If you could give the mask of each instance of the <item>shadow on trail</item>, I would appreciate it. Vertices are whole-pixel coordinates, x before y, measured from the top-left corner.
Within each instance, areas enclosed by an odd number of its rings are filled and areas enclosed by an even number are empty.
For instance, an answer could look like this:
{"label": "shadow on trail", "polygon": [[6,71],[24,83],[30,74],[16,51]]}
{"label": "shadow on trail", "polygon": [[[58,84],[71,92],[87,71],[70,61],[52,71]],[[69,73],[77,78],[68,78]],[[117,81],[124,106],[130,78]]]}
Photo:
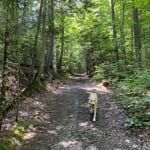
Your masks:
{"label": "shadow on trail", "polygon": [[[35,96],[33,102],[34,104],[39,102],[41,108],[39,109],[31,104],[32,110],[33,111],[29,113],[32,117],[34,110],[38,111],[38,117],[37,123],[34,127],[32,132],[32,128],[29,133],[28,138],[25,138],[23,142],[15,149],[22,150],[135,150],[140,150],[138,139],[132,138],[126,135],[124,126],[123,126],[125,118],[126,117],[124,111],[116,106],[112,101],[112,96],[111,91],[104,87],[100,84],[93,83],[85,76],[72,76],[69,83],[60,88],[56,93],[51,94],[50,92],[46,91]],[[99,100],[98,104],[97,121],[93,123],[90,119],[90,116],[88,106],[88,96],[91,91],[97,92]],[[34,115],[34,119],[36,118]],[[34,133],[32,137],[32,133]]]}

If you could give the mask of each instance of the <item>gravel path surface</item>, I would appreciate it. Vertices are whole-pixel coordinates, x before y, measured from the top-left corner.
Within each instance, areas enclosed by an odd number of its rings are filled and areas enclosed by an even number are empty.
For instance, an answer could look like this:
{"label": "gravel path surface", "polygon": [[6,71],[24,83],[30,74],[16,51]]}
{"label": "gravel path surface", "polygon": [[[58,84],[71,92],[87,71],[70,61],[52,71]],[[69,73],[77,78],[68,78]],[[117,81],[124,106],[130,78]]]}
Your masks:
{"label": "gravel path surface", "polygon": [[[20,145],[15,148],[15,150],[150,150],[149,139],[143,143],[141,139],[136,136],[129,134],[128,130],[124,126],[126,115],[123,109],[113,103],[113,100],[111,91],[101,85],[97,85],[93,83],[91,83],[88,79],[80,77],[72,77],[69,83],[61,87],[53,94],[49,91],[45,91],[33,96],[32,98],[28,98],[23,104],[22,109],[22,116],[28,112],[26,117],[31,119],[35,119],[38,123],[30,128],[24,139]],[[99,100],[98,105],[97,121],[93,123],[90,119],[89,111],[88,106],[88,96],[91,91],[97,92]]]}

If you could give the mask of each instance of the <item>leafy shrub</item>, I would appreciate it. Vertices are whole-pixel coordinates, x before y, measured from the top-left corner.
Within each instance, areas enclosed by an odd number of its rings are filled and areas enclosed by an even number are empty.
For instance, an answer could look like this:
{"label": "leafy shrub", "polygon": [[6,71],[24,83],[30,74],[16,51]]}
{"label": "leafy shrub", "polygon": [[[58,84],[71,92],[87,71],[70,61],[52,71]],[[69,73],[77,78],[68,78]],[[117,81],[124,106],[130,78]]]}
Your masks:
{"label": "leafy shrub", "polygon": [[121,80],[125,78],[127,76],[124,71],[119,70],[118,72],[118,66],[115,62],[114,64],[107,62],[105,62],[98,66],[95,66],[95,70],[93,78],[94,80],[98,80],[101,81],[103,79],[114,79]]}
{"label": "leafy shrub", "polygon": [[1,141],[0,144],[0,150],[11,150],[12,148],[12,143],[9,141]]}
{"label": "leafy shrub", "polygon": [[120,93],[119,96],[121,101],[123,105],[127,108],[129,117],[127,120],[127,125],[130,126],[144,126],[142,125],[150,126],[150,95],[147,94],[148,89],[149,91],[150,83],[150,70],[148,69],[144,69],[146,70],[136,70],[134,74],[126,78],[125,80],[118,83],[118,88]]}
{"label": "leafy shrub", "polygon": [[93,78],[94,80],[101,81],[103,78],[104,80],[104,71],[102,67],[101,66],[97,66],[96,65],[94,74]]}

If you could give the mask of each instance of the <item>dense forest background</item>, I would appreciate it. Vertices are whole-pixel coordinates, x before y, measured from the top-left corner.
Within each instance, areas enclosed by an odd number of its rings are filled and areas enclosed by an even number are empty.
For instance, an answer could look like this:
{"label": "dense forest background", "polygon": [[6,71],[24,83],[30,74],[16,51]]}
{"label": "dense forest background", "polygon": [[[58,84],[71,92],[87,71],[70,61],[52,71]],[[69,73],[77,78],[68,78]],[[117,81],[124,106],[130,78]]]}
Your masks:
{"label": "dense forest background", "polygon": [[150,115],[149,111],[150,101],[150,96],[149,92],[150,86],[150,46],[149,42],[150,38],[150,0],[109,0],[44,0],[0,0],[0,78],[1,86],[0,109],[0,126],[7,112],[15,105],[16,111],[16,120],[18,120],[18,110],[21,97],[24,92],[29,91],[35,87],[43,87],[45,80],[50,79],[48,80],[62,79],[70,74],[87,72],[87,74],[95,80],[101,80],[105,79],[112,83],[117,91],[116,95],[119,99],[119,103],[123,103],[125,108],[127,108],[131,118],[127,120],[129,126],[136,125],[134,126],[150,125]]}

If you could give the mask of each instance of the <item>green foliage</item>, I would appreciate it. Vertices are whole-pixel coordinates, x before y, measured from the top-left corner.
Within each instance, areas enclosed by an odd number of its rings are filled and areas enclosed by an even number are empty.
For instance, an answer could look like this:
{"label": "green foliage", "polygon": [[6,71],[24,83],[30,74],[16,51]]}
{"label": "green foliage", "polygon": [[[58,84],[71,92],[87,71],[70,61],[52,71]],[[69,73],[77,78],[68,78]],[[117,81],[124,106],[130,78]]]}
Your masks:
{"label": "green foliage", "polygon": [[116,63],[115,63],[106,62],[102,64],[102,67],[104,71],[106,79],[107,78],[111,78],[112,79],[116,78],[116,79],[120,77],[120,76],[124,74],[118,70],[118,67]]}
{"label": "green foliage", "polygon": [[26,133],[28,128],[31,126],[29,125],[35,125],[37,122],[33,120],[26,120],[24,121],[20,121],[16,127],[11,131],[11,133],[7,138],[7,139],[0,141],[0,150],[10,150],[14,149],[15,145],[19,143],[20,141],[21,140],[22,140]]}
{"label": "green foliage", "polygon": [[150,126],[150,95],[146,94],[149,89],[150,71],[149,69],[144,69],[146,70],[136,70],[134,74],[128,77],[123,81],[119,83],[118,82],[118,86],[119,92],[122,94],[119,94],[120,99],[122,102],[122,104],[126,107],[128,111],[129,119],[127,119],[127,126]]}
{"label": "green foliage", "polygon": [[126,122],[125,126],[128,127],[134,127],[132,126],[137,127],[146,126],[150,126],[150,121],[144,122],[143,120],[142,122],[139,120],[135,118],[128,118],[126,121]]}
{"label": "green foliage", "polygon": [[126,119],[126,124],[125,125],[126,127],[130,127],[134,126],[137,127],[142,126],[142,123],[138,120],[133,118],[130,118]]}
{"label": "green foliage", "polygon": [[94,74],[93,78],[94,80],[101,81],[104,79],[104,71],[102,67],[101,66],[97,66],[96,65]]}
{"label": "green foliage", "polygon": [[0,150],[12,150],[12,145],[11,141],[2,141],[4,142],[0,142]]}
{"label": "green foliage", "polygon": [[26,132],[30,125],[35,125],[36,123],[36,121],[32,120],[24,120],[26,121],[21,121],[19,122],[17,127],[12,130],[14,131],[12,131],[14,136],[15,136],[19,138],[23,138],[25,136]]}
{"label": "green foliage", "polygon": [[25,130],[24,127],[20,127],[22,126],[15,128],[13,131],[13,135],[17,136],[15,137],[19,137],[23,138],[25,134]]}
{"label": "green foliage", "polygon": [[131,96],[135,96],[137,95],[142,96],[143,93],[144,95],[145,90],[146,90],[150,88],[150,85],[148,81],[150,80],[150,70],[148,69],[144,69],[146,70],[136,70],[133,75],[132,75],[128,77],[123,81],[118,84],[118,87],[123,90],[126,90],[127,94]]}
{"label": "green foliage", "polygon": [[93,79],[95,80],[110,79],[115,79],[120,80],[125,78],[126,77],[126,73],[123,71],[118,70],[118,67],[116,63],[112,63],[107,62],[103,63],[100,65],[95,67],[95,70]]}

